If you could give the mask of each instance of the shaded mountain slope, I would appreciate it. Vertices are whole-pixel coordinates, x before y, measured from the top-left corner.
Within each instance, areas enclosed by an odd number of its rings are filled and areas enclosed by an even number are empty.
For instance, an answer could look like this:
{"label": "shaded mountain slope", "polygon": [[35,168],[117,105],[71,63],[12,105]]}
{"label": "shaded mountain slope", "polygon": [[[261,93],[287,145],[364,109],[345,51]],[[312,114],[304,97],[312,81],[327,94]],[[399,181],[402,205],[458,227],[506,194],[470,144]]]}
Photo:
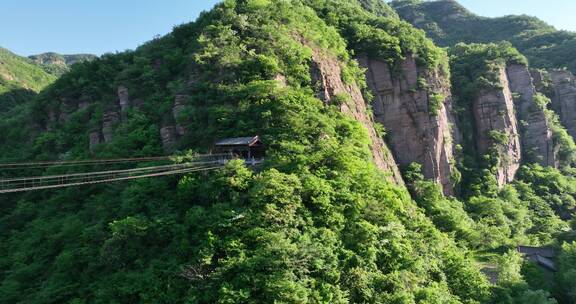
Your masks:
{"label": "shaded mountain slope", "polygon": [[452,0],[429,1],[397,0],[390,2],[401,17],[419,28],[423,29],[438,44],[444,46],[451,46],[460,42],[473,43],[484,43],[509,41],[525,55],[534,67],[547,68],[561,68],[566,67],[576,73],[576,56],[573,51],[576,46],[576,33],[557,30],[552,26],[537,18],[525,15],[516,16],[512,15],[496,18],[481,17],[470,12],[456,1]]}
{"label": "shaded mountain slope", "polygon": [[54,81],[55,77],[46,73],[40,68],[31,63],[25,58],[16,55],[5,49],[0,48],[0,112],[6,111],[20,102],[24,100],[28,100],[34,93],[38,92]]}

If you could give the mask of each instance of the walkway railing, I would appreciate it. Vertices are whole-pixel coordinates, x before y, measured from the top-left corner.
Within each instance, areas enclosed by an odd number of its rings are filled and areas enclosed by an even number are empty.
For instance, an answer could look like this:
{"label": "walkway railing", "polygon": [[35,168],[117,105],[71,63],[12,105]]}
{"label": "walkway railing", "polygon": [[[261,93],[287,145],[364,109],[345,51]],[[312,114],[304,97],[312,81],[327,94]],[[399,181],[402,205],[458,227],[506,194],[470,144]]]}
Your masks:
{"label": "walkway railing", "polygon": [[[220,168],[236,157],[228,154],[206,155],[199,155],[194,157],[181,163],[166,165],[143,167],[131,169],[98,171],[94,172],[77,173],[13,178],[7,179],[0,179],[0,194],[69,187],[117,182],[121,181],[164,176],[179,175],[195,172],[210,171]],[[54,166],[64,166],[126,164],[145,161],[141,158],[139,159],[97,160],[83,161],[53,162],[16,163],[6,164],[0,164],[0,171],[5,170],[39,168],[46,168]],[[262,163],[263,159],[250,158],[245,160],[246,165],[251,166],[255,166]],[[169,158],[146,158],[147,161],[169,160]]]}

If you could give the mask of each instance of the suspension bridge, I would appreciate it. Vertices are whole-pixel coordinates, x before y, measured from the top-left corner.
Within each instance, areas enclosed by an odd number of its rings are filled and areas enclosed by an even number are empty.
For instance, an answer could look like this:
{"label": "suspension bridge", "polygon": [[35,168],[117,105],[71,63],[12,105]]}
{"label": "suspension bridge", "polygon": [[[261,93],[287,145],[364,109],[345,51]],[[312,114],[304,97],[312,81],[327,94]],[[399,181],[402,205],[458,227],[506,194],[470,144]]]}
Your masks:
{"label": "suspension bridge", "polygon": [[[40,190],[82,186],[86,185],[103,184],[137,179],[186,174],[194,172],[202,172],[214,170],[220,168],[232,159],[238,158],[231,154],[206,154],[195,156],[191,159],[184,162],[174,163],[174,159],[170,157],[158,157],[113,159],[66,161],[13,163],[0,164],[0,172],[5,171],[36,169],[59,168],[83,166],[101,167],[115,165],[138,165],[139,167],[128,169],[104,170],[54,175],[42,175],[26,177],[8,178],[0,179],[0,194],[24,192]],[[249,158],[245,160],[246,165],[253,166],[261,163],[262,159]],[[170,162],[170,164],[160,165],[145,165],[160,162]]]}

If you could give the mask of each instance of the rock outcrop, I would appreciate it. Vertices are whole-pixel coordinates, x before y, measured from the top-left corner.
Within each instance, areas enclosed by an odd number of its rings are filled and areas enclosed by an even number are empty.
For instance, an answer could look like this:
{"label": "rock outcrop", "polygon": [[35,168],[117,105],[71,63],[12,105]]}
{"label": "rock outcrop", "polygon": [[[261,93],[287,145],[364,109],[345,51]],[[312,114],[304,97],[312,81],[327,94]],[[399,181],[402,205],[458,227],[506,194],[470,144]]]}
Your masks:
{"label": "rock outcrop", "polygon": [[552,107],[559,116],[562,123],[572,137],[576,139],[576,77],[571,72],[564,70],[553,70],[549,72],[553,87],[552,98]]}
{"label": "rock outcrop", "polygon": [[165,126],[160,129],[160,133],[164,152],[169,153],[173,152],[176,146],[178,138],[177,131],[175,126],[169,125],[170,126]]}
{"label": "rock outcrop", "polygon": [[115,111],[108,111],[103,114],[102,131],[102,135],[105,143],[112,141],[113,138],[114,128],[120,121],[120,115]]}
{"label": "rock outcrop", "polygon": [[176,126],[175,124],[177,135],[182,136],[184,136],[187,132],[186,127],[181,123],[182,119],[182,116],[186,106],[186,103],[189,97],[188,95],[176,95],[174,103],[172,110],[174,120],[176,121]]}
{"label": "rock outcrop", "polygon": [[445,75],[438,71],[433,71],[418,67],[415,58],[410,56],[400,65],[401,75],[394,75],[386,61],[364,57],[359,58],[360,65],[367,69],[367,77],[368,85],[374,96],[373,108],[375,120],[386,128],[388,135],[388,142],[399,165],[405,166],[415,162],[421,164],[424,176],[441,184],[445,194],[453,194],[453,188],[452,175],[456,169],[453,165],[454,128],[454,119],[451,112],[451,95],[449,83]]}
{"label": "rock outcrop", "polygon": [[[338,60],[329,55],[323,53],[316,48],[312,48],[313,52],[313,61],[311,64],[311,74],[313,82],[316,86],[318,98],[329,104],[334,104],[340,107],[342,112],[354,118],[361,123],[368,131],[369,136],[371,140],[371,149],[374,163],[382,170],[389,173],[389,179],[399,185],[403,185],[403,181],[400,173],[393,156],[381,137],[377,133],[374,124],[373,118],[369,115],[367,104],[363,96],[360,88],[355,84],[347,84],[342,79],[342,69]],[[346,100],[340,100],[344,95]]]}
{"label": "rock outcrop", "polygon": [[89,96],[85,95],[82,95],[79,100],[78,103],[78,110],[81,111],[85,110],[89,108],[91,104],[91,100]]}
{"label": "rock outcrop", "polygon": [[127,88],[122,85],[118,87],[117,91],[119,107],[120,107],[122,113],[126,112],[130,106],[130,101],[129,92]]}
{"label": "rock outcrop", "polygon": [[89,133],[89,147],[90,151],[94,151],[97,146],[102,142],[102,136],[100,131],[99,130],[95,130]]}
{"label": "rock outcrop", "polygon": [[500,88],[483,89],[473,103],[472,109],[475,121],[477,151],[481,156],[489,153],[496,149],[500,159],[497,169],[497,179],[500,186],[513,181],[521,162],[521,149],[513,98],[505,68],[500,68],[499,75]]}
{"label": "rock outcrop", "polygon": [[554,148],[553,135],[550,124],[548,121],[542,106],[537,104],[535,97],[537,92],[529,70],[525,65],[515,64],[510,64],[506,69],[511,92],[516,95],[515,102],[515,107],[520,124],[522,150],[524,161],[532,163],[535,162],[545,166],[558,167],[557,153]]}

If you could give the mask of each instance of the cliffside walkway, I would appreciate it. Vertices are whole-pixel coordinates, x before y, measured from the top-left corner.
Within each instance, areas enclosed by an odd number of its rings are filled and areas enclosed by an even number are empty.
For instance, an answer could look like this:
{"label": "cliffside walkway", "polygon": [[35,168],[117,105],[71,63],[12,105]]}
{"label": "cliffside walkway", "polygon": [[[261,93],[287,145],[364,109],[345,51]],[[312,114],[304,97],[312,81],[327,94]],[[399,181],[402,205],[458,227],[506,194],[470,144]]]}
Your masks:
{"label": "cliffside walkway", "polygon": [[[236,157],[229,154],[207,154],[196,156],[192,159],[181,163],[151,166],[145,166],[131,169],[98,171],[90,172],[13,178],[7,179],[0,179],[0,194],[23,192],[39,190],[60,188],[109,183],[136,179],[185,174],[195,172],[211,171],[220,168]],[[174,161],[171,157],[157,157],[155,158],[145,158],[102,160],[70,161],[18,163],[0,164],[0,172],[6,170],[13,170],[38,169],[54,167],[80,166],[93,165],[99,166],[104,165],[136,164],[145,162]],[[260,164],[264,160],[251,158],[245,160],[246,165],[253,166]]]}

